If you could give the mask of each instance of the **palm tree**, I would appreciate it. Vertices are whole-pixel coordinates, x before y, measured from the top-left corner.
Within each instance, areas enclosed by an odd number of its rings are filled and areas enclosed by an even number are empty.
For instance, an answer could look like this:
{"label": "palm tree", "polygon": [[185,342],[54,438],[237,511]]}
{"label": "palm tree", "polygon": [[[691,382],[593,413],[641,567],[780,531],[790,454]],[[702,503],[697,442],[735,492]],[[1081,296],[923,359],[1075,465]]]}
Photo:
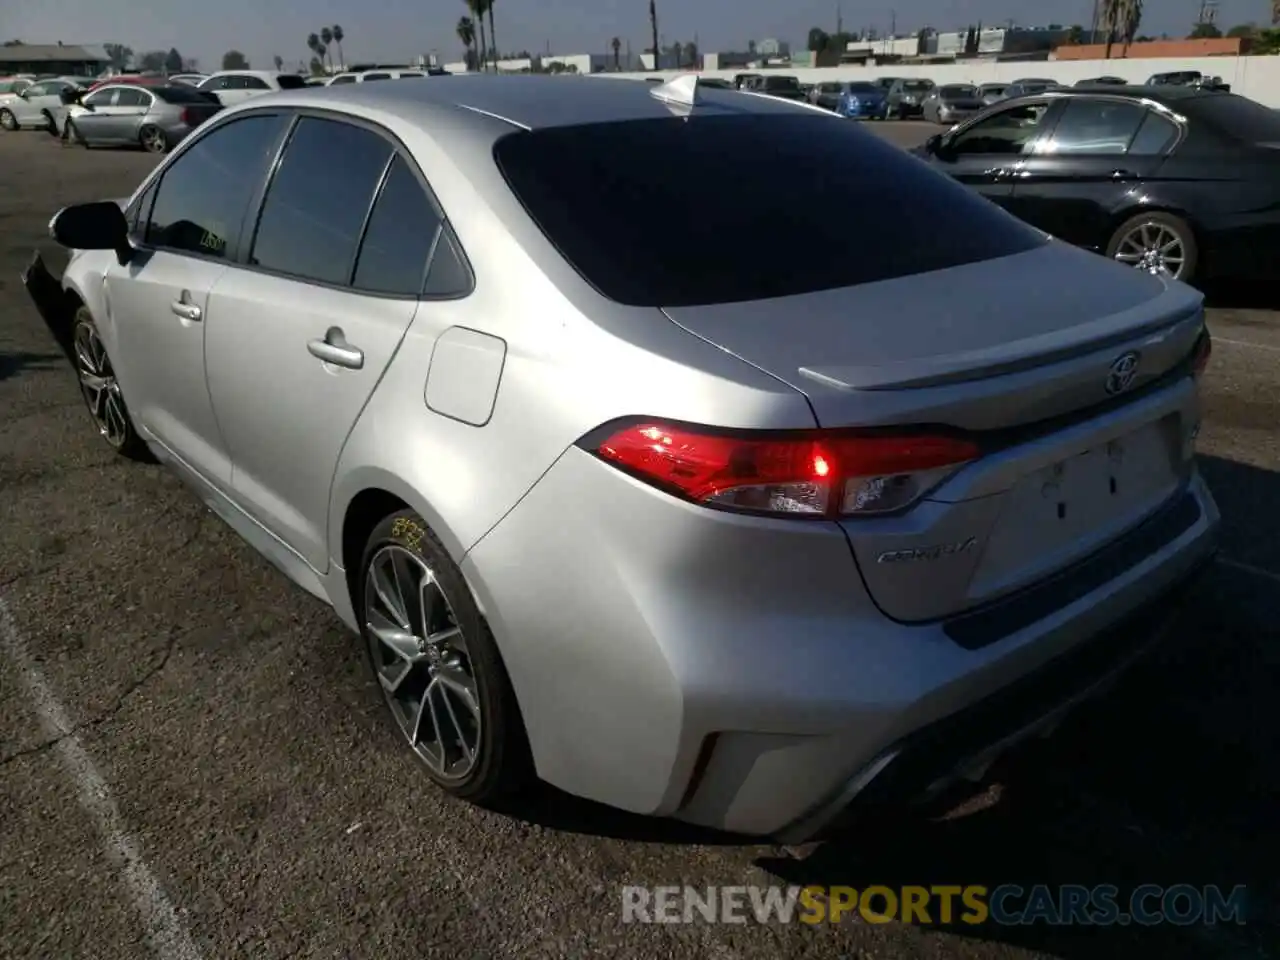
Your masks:
{"label": "palm tree", "polygon": [[282,72],[284,62],[283,57],[277,54],[272,58],[277,72]]}
{"label": "palm tree", "polygon": [[333,40],[337,44],[338,59],[341,66],[345,69],[345,60],[342,48],[342,42],[345,37],[345,32],[341,26],[335,24],[331,29]]}
{"label": "palm tree", "polygon": [[470,17],[462,16],[456,26],[456,34],[464,44],[466,51],[466,58],[469,70],[475,65],[474,56],[474,45],[476,38],[474,23]]}
{"label": "palm tree", "polygon": [[[320,39],[327,52],[329,46],[333,40],[333,36],[331,28],[327,26],[320,31]],[[330,57],[328,61],[331,70],[332,68],[332,61]]]}
{"label": "palm tree", "polygon": [[[616,36],[611,39],[611,46],[613,54],[615,71],[620,70],[620,57],[621,40]],[[1279,4],[1280,0],[1276,0]]]}
{"label": "palm tree", "polygon": [[652,41],[652,47],[654,59],[654,71],[659,70],[659,43],[658,24],[656,11],[655,0],[649,0],[649,15],[651,23]]}
{"label": "palm tree", "polygon": [[1122,17],[1119,24],[1121,38],[1123,42],[1123,55],[1127,56],[1128,50],[1137,35],[1142,15],[1142,0],[1125,0],[1122,11]]}
{"label": "palm tree", "polygon": [[487,72],[488,66],[488,45],[486,38],[484,16],[485,0],[465,0],[478,30],[478,46],[477,69]]}
{"label": "palm tree", "polygon": [[309,50],[314,54],[319,54],[320,46],[320,40],[318,34],[312,33],[308,35],[306,43]]}
{"label": "palm tree", "polygon": [[1126,52],[1129,45],[1137,33],[1142,14],[1142,0],[1102,0],[1100,22],[1107,35],[1104,57],[1110,60],[1113,43],[1118,39],[1122,41]]}
{"label": "palm tree", "polygon": [[498,72],[498,62],[500,58],[496,41],[496,32],[494,24],[494,14],[493,10],[495,0],[483,0],[488,17],[488,24],[489,26],[488,37],[493,56],[494,71]]}

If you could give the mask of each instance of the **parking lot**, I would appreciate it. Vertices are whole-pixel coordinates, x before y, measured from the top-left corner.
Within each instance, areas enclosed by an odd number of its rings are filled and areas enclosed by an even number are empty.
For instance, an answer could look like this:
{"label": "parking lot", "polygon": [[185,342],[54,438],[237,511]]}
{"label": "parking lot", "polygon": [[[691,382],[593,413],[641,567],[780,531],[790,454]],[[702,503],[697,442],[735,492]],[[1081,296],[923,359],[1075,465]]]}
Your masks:
{"label": "parking lot", "polygon": [[[386,728],[357,643],[326,610],[255,555],[161,468],[119,461],[93,432],[71,371],[28,302],[17,275],[37,245],[61,266],[44,230],[61,205],[128,194],[156,160],[141,152],[65,149],[44,133],[0,135],[0,327],[0,957],[223,958],[462,956],[732,958],[1094,957],[1264,957],[1280,950],[1277,803],[1280,798],[1280,422],[1280,315],[1258,291],[1211,290],[1215,349],[1207,380],[1201,462],[1225,516],[1222,553],[1158,655],[1131,671],[1105,699],[1072,716],[1051,739],[999,766],[984,792],[943,816],[864,825],[824,845],[799,850],[717,836],[614,813],[547,791],[511,817],[444,800]],[[621,886],[771,884],[1118,884],[1248,885],[1252,909],[1245,926],[936,927],[847,921],[838,925],[623,924]],[[872,127],[902,145],[919,142],[936,127],[903,122]]]}

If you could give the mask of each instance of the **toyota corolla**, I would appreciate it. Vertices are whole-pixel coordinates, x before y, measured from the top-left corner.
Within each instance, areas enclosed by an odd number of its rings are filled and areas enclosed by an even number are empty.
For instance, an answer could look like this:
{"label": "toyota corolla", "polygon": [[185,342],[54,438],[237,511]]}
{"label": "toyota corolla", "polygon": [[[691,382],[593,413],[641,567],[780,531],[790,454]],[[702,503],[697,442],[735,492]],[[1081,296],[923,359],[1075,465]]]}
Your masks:
{"label": "toyota corolla", "polygon": [[[95,430],[123,456],[165,462],[247,541],[359,633],[393,727],[443,790],[483,803],[518,791],[534,777],[619,808],[787,840],[811,837],[856,800],[922,797],[1020,739],[1043,730],[1158,638],[1161,618],[1212,551],[1219,514],[1194,464],[1199,375],[1210,353],[1201,298],[1190,288],[1054,241],[854,124],[809,105],[700,87],[692,76],[655,86],[610,78],[474,77],[277,92],[220,113],[183,142],[126,201],[67,207],[50,224],[72,259],[59,280],[36,257],[25,282],[75,368]],[[763,260],[741,257],[731,240],[774,234],[789,223],[798,237]]]}

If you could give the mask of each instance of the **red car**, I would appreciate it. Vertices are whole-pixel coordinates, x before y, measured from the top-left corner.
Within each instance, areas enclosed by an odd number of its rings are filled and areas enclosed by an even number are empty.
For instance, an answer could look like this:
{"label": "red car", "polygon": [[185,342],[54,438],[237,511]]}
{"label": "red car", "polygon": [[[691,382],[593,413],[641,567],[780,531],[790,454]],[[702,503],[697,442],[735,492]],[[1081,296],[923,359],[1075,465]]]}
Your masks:
{"label": "red car", "polygon": [[123,83],[141,85],[167,85],[167,78],[159,75],[143,74],[122,74],[122,75],[100,79],[91,85],[88,89],[90,91],[107,84]]}

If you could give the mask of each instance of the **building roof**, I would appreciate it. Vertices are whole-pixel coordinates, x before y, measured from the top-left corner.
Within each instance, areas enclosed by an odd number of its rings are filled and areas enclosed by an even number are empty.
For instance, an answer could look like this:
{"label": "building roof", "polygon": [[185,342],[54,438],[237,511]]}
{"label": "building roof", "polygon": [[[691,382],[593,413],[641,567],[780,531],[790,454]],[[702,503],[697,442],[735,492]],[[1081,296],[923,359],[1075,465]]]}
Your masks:
{"label": "building roof", "polygon": [[0,62],[48,62],[52,63],[67,62],[93,61],[106,63],[111,61],[102,45],[34,44],[15,44],[0,47]]}

